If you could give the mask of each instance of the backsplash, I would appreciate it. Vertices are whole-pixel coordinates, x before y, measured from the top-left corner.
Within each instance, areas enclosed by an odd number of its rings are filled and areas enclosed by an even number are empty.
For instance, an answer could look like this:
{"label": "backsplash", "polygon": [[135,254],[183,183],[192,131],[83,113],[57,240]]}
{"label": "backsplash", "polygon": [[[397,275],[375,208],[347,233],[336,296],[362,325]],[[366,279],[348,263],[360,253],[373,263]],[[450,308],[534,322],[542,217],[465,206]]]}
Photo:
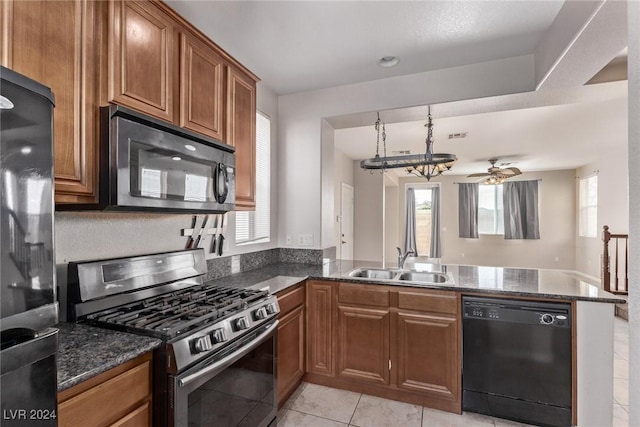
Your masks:
{"label": "backsplash", "polygon": [[327,260],[333,258],[327,255],[335,254],[335,248],[329,248],[324,250],[314,249],[274,248],[272,249],[235,255],[229,257],[208,259],[207,264],[208,270],[206,280],[212,280],[233,274],[253,270],[276,262],[321,265]]}

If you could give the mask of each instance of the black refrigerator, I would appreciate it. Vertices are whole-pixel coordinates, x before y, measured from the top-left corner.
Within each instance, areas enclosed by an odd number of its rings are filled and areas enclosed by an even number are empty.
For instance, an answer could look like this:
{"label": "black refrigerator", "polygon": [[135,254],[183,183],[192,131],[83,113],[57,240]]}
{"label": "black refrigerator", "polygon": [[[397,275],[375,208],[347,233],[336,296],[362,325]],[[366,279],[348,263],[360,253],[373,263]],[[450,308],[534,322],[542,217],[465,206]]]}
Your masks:
{"label": "black refrigerator", "polygon": [[57,426],[57,398],[56,359],[58,330],[52,327],[58,322],[58,306],[56,300],[55,265],[53,242],[53,119],[54,98],[50,89],[7,68],[0,67],[0,243],[1,247],[0,323],[1,344],[0,353],[0,395],[1,405],[0,422],[1,426]]}

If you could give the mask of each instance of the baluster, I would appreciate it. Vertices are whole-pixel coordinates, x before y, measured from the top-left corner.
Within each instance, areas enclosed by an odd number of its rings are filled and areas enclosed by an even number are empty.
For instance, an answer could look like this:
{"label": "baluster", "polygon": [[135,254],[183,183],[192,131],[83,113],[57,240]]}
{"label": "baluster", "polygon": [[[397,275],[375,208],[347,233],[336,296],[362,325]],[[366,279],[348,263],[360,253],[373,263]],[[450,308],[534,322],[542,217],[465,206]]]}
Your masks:
{"label": "baluster", "polygon": [[608,246],[610,239],[610,235],[609,228],[606,224],[603,228],[603,247],[602,270],[602,286],[605,291],[610,291],[610,262],[609,257]]}
{"label": "baluster", "polygon": [[619,291],[619,285],[618,281],[619,277],[619,253],[618,249],[619,245],[619,239],[615,237],[615,282],[614,287],[615,291]]}

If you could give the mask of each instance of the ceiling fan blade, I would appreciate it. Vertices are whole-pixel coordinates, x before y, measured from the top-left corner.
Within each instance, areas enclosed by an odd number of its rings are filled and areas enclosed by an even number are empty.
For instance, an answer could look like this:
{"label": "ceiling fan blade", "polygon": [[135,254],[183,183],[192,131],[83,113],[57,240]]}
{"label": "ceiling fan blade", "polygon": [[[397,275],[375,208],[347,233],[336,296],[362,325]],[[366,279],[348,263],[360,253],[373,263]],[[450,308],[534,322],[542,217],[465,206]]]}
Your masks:
{"label": "ceiling fan blade", "polygon": [[507,172],[514,176],[519,175],[523,174],[522,173],[520,169],[515,167],[508,167],[510,168],[505,168],[504,171],[509,171],[511,172]]}
{"label": "ceiling fan blade", "polygon": [[468,178],[476,177],[484,177],[492,175],[489,173],[474,173],[476,174],[471,174],[466,177],[470,177]]}

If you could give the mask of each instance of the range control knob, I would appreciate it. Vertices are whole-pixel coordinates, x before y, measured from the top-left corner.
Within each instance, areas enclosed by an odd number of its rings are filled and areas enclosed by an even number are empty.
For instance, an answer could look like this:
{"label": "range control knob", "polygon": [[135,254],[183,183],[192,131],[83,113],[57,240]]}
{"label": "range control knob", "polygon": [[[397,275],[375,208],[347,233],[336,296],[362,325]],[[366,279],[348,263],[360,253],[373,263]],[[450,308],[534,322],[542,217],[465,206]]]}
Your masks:
{"label": "range control knob", "polygon": [[277,311],[277,309],[276,304],[272,303],[270,303],[264,306],[264,309],[265,307],[267,313],[271,315],[271,314],[275,314]]}
{"label": "range control knob", "polygon": [[214,330],[211,335],[212,339],[214,343],[219,343],[227,341],[228,339],[225,329],[221,328]]}
{"label": "range control knob", "polygon": [[199,337],[195,340],[194,345],[195,352],[198,353],[210,350],[212,349],[212,344],[209,335]]}
{"label": "range control knob", "polygon": [[250,328],[249,327],[249,322],[247,318],[248,317],[243,316],[236,319],[235,324],[235,325],[238,330],[242,330]]}
{"label": "range control knob", "polygon": [[541,317],[541,323],[549,325],[547,324],[549,324],[553,323],[554,319],[552,315],[548,314],[543,314]]}
{"label": "range control knob", "polygon": [[267,311],[265,307],[261,307],[254,312],[254,317],[255,315],[256,320],[260,320],[265,319],[268,315]]}

